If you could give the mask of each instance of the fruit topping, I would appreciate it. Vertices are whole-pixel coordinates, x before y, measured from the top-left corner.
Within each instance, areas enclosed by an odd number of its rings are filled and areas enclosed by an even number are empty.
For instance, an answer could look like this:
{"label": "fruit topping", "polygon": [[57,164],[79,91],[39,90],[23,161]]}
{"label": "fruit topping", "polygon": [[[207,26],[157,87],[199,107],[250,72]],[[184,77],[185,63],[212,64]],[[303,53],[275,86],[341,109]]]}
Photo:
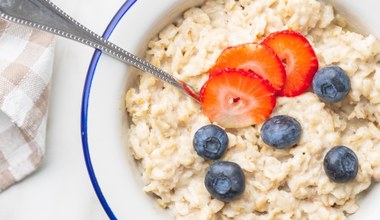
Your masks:
{"label": "fruit topping", "polygon": [[249,71],[230,69],[223,69],[209,78],[207,82],[203,86],[200,92],[200,100],[204,114],[212,121],[217,123],[221,126],[227,128],[239,128],[261,123],[271,114],[276,102],[275,92],[268,82],[253,72]]}
{"label": "fruit topping", "polygon": [[194,136],[193,142],[193,146],[198,155],[206,159],[215,160],[221,158],[225,151],[228,145],[228,137],[226,133],[223,129],[218,126],[214,125],[206,125],[197,130]]}
{"label": "fruit topping", "polygon": [[348,93],[351,87],[350,83],[350,79],[347,75],[344,70],[337,66],[329,66],[331,67],[326,67],[319,70],[315,75],[313,79],[313,89],[316,95],[321,99],[326,102],[331,103],[341,101]]}
{"label": "fruit topping", "polygon": [[222,201],[227,202],[231,201],[238,198],[245,190],[245,177],[243,172],[241,168],[238,164],[232,162],[224,161],[219,161],[212,164],[208,169],[205,178],[204,183],[206,188],[211,195],[215,198]]}
{"label": "fruit topping", "polygon": [[325,156],[323,163],[326,174],[333,182],[338,183],[344,183],[348,182],[352,180],[356,177],[358,170],[358,159],[356,155],[350,148],[343,146],[336,146],[331,149]]}
{"label": "fruit topping", "polygon": [[312,47],[308,41],[304,36],[297,32],[289,30],[285,30],[283,31],[275,32],[270,35],[261,43],[268,46],[273,49],[284,65],[286,73],[286,78],[285,85],[279,95],[283,96],[291,97],[299,95],[307,90],[311,84],[314,75],[318,69],[318,60]]}
{"label": "fruit topping", "polygon": [[284,115],[277,115],[266,120],[261,128],[260,134],[263,141],[268,145],[274,148],[279,149],[285,149],[293,146],[297,144],[300,139],[302,131],[301,125],[297,120],[292,117]]}
{"label": "fruit topping", "polygon": [[217,60],[214,66],[209,70],[209,74],[212,75],[218,72],[218,70],[229,68],[251,70],[265,79],[268,80],[274,89],[279,92],[282,89],[285,82],[285,70],[283,65],[281,61],[269,46],[252,43],[246,43],[226,48],[220,55]]}

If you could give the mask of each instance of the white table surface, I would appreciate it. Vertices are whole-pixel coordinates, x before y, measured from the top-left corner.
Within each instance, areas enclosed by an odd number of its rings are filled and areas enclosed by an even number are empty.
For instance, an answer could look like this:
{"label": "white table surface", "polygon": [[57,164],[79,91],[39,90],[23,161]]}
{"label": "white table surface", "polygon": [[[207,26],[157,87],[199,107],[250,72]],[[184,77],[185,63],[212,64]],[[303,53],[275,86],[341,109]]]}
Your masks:
{"label": "white table surface", "polygon": [[[0,220],[87,220],[108,219],[96,197],[87,173],[82,152],[80,132],[80,113],[82,89],[88,66],[94,50],[75,42],[62,38],[57,37],[54,68],[49,106],[49,115],[46,145],[46,155],[43,164],[38,171],[0,194]],[[77,20],[97,33],[102,33],[115,13],[124,2],[124,0],[51,0],[57,5]]]}

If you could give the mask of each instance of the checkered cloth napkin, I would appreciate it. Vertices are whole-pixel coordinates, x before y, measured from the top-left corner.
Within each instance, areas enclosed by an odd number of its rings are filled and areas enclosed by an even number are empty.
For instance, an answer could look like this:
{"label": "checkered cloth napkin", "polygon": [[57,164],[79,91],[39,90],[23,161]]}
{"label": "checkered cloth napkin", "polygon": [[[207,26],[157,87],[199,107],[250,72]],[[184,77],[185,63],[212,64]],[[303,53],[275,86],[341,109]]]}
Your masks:
{"label": "checkered cloth napkin", "polygon": [[41,163],[45,150],[45,141],[49,88],[52,71],[54,48],[54,37],[50,34],[0,20],[0,192],[35,171]]}

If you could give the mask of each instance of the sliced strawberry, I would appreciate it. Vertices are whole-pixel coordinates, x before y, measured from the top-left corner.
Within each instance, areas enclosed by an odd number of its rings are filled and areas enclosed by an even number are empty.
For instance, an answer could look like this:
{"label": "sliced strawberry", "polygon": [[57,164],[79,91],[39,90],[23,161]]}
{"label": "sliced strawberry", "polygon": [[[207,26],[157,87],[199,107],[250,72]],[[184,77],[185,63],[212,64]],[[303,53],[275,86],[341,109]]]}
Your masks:
{"label": "sliced strawberry", "polygon": [[206,116],[208,116],[211,121],[216,122],[221,126],[228,128],[239,128],[261,123],[270,116],[274,107],[276,102],[275,91],[267,81],[252,71],[248,71],[231,69],[225,69],[213,74],[203,86],[200,92],[200,99],[203,111]]}
{"label": "sliced strawberry", "polygon": [[274,51],[284,64],[286,72],[286,81],[283,89],[280,93],[280,95],[289,97],[296,96],[306,91],[309,87],[312,81],[314,75],[318,69],[318,60],[312,47],[304,36],[299,33],[290,30],[286,30],[273,33],[266,38],[262,43],[272,48]]}
{"label": "sliced strawberry", "polygon": [[214,74],[220,70],[227,68],[233,68],[238,69],[251,70],[265,79],[269,81],[272,86],[276,91],[281,91],[285,83],[285,78],[286,76],[284,67],[281,61],[269,46],[252,43],[246,43],[226,48],[220,55],[217,60],[213,67],[209,71],[210,75]]}

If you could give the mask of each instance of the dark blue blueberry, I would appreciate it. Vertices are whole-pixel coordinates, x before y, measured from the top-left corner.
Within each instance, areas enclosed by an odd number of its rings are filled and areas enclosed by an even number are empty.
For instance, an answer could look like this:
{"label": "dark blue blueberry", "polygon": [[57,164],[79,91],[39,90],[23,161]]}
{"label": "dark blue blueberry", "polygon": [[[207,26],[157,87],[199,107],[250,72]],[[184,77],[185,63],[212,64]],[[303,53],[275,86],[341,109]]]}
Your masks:
{"label": "dark blue blueberry", "polygon": [[208,169],[205,178],[204,183],[206,188],[211,195],[215,198],[222,201],[227,202],[231,201],[237,198],[244,192],[245,188],[245,177],[243,172],[241,168],[238,164],[232,162],[224,161],[219,161],[212,164]]}
{"label": "dark blue blueberry", "polygon": [[277,115],[266,120],[261,128],[260,134],[263,141],[268,145],[274,148],[283,149],[291,147],[297,144],[301,136],[302,130],[300,123],[295,119],[289,116],[283,115]]}
{"label": "dark blue blueberry", "polygon": [[333,182],[340,183],[344,183],[348,182],[352,180],[356,177],[358,170],[358,159],[355,153],[351,149],[344,146],[336,146],[331,149],[325,156],[323,163],[325,171],[327,175]]}
{"label": "dark blue blueberry", "polygon": [[317,96],[324,101],[329,103],[341,101],[348,93],[351,87],[350,83],[350,79],[344,71],[344,70],[337,66],[329,66],[331,67],[326,67],[319,70],[315,75],[313,79],[313,90]]}
{"label": "dark blue blueberry", "polygon": [[221,128],[215,125],[207,125],[202,127],[195,133],[193,141],[193,146],[198,155],[206,159],[215,160],[221,158],[225,151],[228,145],[228,137],[225,131]]}

